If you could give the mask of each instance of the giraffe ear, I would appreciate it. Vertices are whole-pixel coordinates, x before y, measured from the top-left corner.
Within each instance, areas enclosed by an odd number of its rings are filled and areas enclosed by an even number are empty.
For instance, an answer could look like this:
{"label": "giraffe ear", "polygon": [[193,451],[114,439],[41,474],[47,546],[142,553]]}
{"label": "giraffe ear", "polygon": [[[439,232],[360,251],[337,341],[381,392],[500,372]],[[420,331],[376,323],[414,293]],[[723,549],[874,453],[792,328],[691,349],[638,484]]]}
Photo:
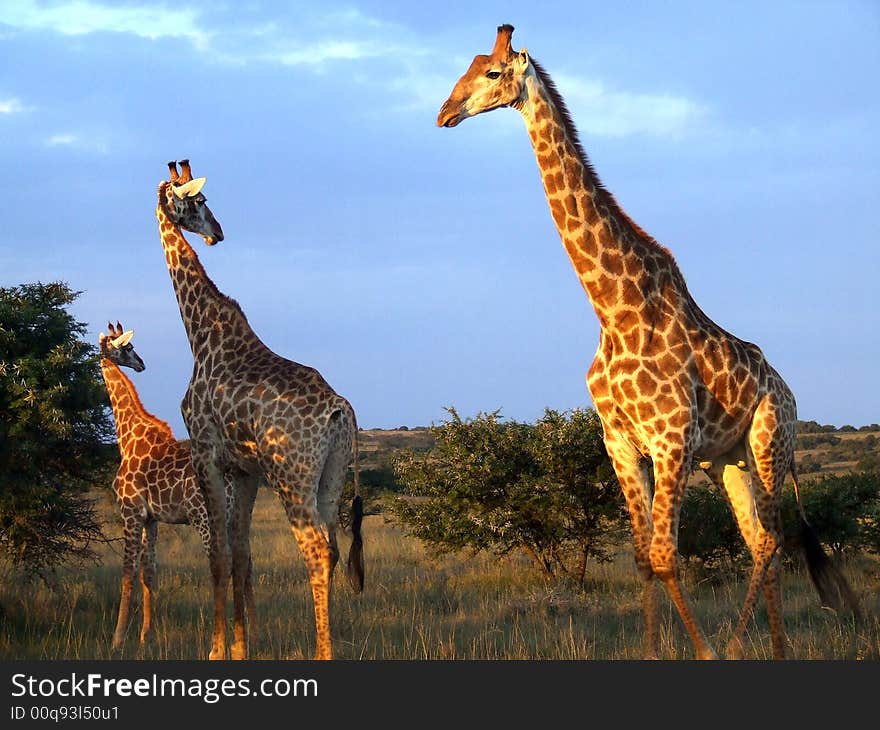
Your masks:
{"label": "giraffe ear", "polygon": [[206,181],[206,177],[202,177],[193,179],[182,185],[173,185],[172,189],[174,193],[178,198],[182,199],[185,197],[192,197],[196,195],[200,192]]}
{"label": "giraffe ear", "polygon": [[132,338],[134,333],[133,330],[128,330],[120,335],[116,338],[111,343],[115,348],[119,348],[124,346],[128,344]]}
{"label": "giraffe ear", "polygon": [[529,62],[529,55],[526,49],[522,48],[516,57],[516,62],[518,66],[522,69],[528,68]]}

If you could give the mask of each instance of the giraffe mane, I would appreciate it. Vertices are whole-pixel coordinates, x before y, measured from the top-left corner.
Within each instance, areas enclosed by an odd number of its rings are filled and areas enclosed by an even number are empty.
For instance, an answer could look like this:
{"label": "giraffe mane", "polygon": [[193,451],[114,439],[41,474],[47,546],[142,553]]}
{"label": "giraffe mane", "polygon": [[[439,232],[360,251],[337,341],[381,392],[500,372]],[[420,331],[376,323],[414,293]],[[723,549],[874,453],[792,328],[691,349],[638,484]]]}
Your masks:
{"label": "giraffe mane", "polygon": [[153,427],[164,432],[171,438],[175,439],[172,429],[168,423],[146,410],[134,385],[119,365],[106,357],[102,357],[102,363],[105,362],[116,369],[121,378],[130,398],[138,412],[144,415]]}
{"label": "giraffe mane", "polygon": [[[558,111],[567,135],[590,178],[589,182],[595,187],[597,198],[624,227],[630,230],[639,241],[658,252],[669,261],[672,271],[677,274],[683,284],[685,280],[672,253],[639,225],[625,212],[611,192],[605,187],[595,170],[580,140],[578,132],[572,117],[554,81],[546,71],[535,59],[530,57],[530,61],[538,77],[544,86],[552,102]],[[685,283],[685,293],[687,288]]]}

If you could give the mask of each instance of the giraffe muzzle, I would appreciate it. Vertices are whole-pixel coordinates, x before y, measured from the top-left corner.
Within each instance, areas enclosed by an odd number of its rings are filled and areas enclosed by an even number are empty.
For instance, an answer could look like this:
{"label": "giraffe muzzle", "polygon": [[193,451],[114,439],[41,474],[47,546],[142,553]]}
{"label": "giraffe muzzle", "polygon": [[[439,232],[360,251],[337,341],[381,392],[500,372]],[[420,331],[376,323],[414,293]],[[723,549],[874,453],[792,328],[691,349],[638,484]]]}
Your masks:
{"label": "giraffe muzzle", "polygon": [[211,226],[211,235],[204,235],[203,238],[207,245],[212,246],[224,240],[224,234],[220,225],[215,220]]}
{"label": "giraffe muzzle", "polygon": [[466,117],[463,113],[463,105],[459,102],[453,102],[451,98],[443,104],[437,118],[437,126],[442,127],[451,128],[456,126]]}

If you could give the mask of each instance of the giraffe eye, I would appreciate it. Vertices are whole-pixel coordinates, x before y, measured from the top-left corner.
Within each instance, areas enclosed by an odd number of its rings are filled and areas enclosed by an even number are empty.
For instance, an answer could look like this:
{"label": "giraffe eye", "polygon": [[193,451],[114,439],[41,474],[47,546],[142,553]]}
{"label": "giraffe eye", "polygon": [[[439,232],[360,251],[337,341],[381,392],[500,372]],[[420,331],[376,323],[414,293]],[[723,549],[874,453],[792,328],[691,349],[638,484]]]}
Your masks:
{"label": "giraffe eye", "polygon": [[489,71],[486,73],[486,77],[490,79],[497,79],[501,76],[501,72],[500,71],[496,71],[492,70],[494,71]]}

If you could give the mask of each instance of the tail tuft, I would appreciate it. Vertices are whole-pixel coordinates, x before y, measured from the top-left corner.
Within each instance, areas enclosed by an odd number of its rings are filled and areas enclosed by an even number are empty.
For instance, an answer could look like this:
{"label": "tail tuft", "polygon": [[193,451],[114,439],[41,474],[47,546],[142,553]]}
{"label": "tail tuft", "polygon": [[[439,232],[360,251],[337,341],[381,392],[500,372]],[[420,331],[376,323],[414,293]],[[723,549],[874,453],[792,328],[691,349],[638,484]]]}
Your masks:
{"label": "tail tuft", "polygon": [[803,518],[801,522],[803,547],[809,573],[818,593],[823,606],[838,612],[845,608],[849,609],[857,619],[861,619],[861,610],[856,596],[846,579],[826,554],[815,532]]}
{"label": "tail tuft", "polygon": [[361,526],[363,518],[363,504],[361,496],[356,494],[351,503],[351,517],[352,543],[349,552],[346,571],[349,583],[356,593],[360,593],[364,588],[365,571],[363,553],[363,541],[361,531]]}

